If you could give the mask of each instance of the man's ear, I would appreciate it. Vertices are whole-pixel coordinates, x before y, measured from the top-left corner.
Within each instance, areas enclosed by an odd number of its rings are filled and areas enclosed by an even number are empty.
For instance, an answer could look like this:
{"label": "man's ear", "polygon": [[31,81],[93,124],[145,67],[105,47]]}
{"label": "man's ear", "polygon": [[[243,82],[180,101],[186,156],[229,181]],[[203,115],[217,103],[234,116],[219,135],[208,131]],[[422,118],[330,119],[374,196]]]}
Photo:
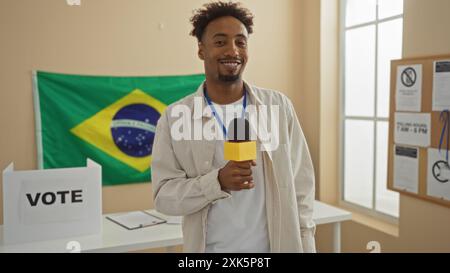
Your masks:
{"label": "man's ear", "polygon": [[204,46],[201,41],[200,43],[199,41],[198,46],[198,57],[202,60],[204,61],[205,57],[204,59]]}

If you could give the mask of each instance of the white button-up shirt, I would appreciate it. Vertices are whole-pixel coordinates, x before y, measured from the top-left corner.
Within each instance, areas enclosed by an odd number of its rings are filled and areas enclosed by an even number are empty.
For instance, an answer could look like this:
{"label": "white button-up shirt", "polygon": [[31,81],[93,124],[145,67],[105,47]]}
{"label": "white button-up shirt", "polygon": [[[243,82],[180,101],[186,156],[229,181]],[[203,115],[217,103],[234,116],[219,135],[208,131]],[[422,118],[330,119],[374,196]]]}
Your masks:
{"label": "white button-up shirt", "polygon": [[[279,145],[275,150],[266,149],[263,153],[266,210],[270,247],[271,252],[315,252],[315,244],[314,240],[315,224],[312,219],[314,196],[315,191],[313,166],[307,144],[292,104],[286,96],[278,92],[252,86],[244,83],[250,100],[257,108],[266,105],[270,115],[271,105],[279,105],[279,119],[277,125]],[[215,149],[215,141],[199,140],[174,140],[171,134],[171,126],[180,118],[171,115],[171,110],[177,105],[186,105],[192,112],[189,125],[197,122],[204,124],[211,119],[212,115],[205,115],[206,111],[202,111],[200,115],[194,113],[194,98],[200,97],[203,102],[203,83],[195,93],[169,106],[158,122],[153,148],[152,161],[152,178],[155,206],[158,211],[165,214],[183,216],[183,236],[185,252],[204,252],[206,244],[206,232],[208,212],[212,204],[223,198],[230,198],[230,194],[221,190],[220,184],[218,180],[218,169],[212,167]]]}

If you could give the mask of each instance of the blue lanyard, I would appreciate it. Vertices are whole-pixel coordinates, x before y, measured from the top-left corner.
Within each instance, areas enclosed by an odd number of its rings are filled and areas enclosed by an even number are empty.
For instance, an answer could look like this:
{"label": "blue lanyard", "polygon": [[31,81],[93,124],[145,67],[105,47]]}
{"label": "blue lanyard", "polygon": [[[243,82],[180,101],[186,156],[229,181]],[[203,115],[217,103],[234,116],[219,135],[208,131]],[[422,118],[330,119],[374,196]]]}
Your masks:
{"label": "blue lanyard", "polygon": [[441,112],[440,117],[440,121],[443,122],[443,127],[440,138],[439,147],[438,146],[439,152],[441,151],[441,147],[443,143],[443,141],[445,134],[447,134],[447,138],[446,145],[447,145],[446,150],[446,160],[447,164],[449,164],[448,160],[449,160],[449,151],[450,131],[450,114],[449,110],[445,110]]}
{"label": "blue lanyard", "polygon": [[[227,137],[227,130],[221,119],[217,113],[213,104],[207,93],[206,86],[204,89],[204,96],[208,104],[211,109],[214,116],[219,124],[222,128],[225,140]],[[247,104],[247,93],[245,89],[244,92],[243,106],[242,115],[242,119],[245,115],[245,111]]]}

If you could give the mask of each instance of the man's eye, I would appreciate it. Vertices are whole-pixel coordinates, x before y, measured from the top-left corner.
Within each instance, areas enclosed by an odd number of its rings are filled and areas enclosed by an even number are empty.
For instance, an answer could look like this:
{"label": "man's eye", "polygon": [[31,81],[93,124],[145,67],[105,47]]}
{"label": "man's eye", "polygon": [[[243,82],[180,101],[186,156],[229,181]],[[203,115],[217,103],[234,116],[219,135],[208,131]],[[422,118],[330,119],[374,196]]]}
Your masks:
{"label": "man's eye", "polygon": [[244,41],[238,41],[237,44],[239,47],[246,47],[247,43]]}
{"label": "man's eye", "polygon": [[220,46],[222,46],[226,43],[223,41],[217,41],[216,40],[215,45]]}

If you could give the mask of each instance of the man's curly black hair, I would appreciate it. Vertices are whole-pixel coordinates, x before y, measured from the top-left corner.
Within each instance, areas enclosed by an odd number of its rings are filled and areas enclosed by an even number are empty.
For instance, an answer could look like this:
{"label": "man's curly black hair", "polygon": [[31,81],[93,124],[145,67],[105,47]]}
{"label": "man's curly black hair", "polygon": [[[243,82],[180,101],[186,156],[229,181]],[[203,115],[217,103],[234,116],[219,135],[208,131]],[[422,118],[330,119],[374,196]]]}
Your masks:
{"label": "man's curly black hair", "polygon": [[224,2],[220,1],[204,4],[202,8],[196,10],[194,16],[190,20],[194,28],[189,35],[195,36],[200,43],[204,32],[208,24],[212,21],[218,18],[226,16],[231,16],[237,19],[242,22],[246,28],[249,35],[253,32],[253,20],[254,16],[247,8],[242,7],[240,3],[232,2]]}

